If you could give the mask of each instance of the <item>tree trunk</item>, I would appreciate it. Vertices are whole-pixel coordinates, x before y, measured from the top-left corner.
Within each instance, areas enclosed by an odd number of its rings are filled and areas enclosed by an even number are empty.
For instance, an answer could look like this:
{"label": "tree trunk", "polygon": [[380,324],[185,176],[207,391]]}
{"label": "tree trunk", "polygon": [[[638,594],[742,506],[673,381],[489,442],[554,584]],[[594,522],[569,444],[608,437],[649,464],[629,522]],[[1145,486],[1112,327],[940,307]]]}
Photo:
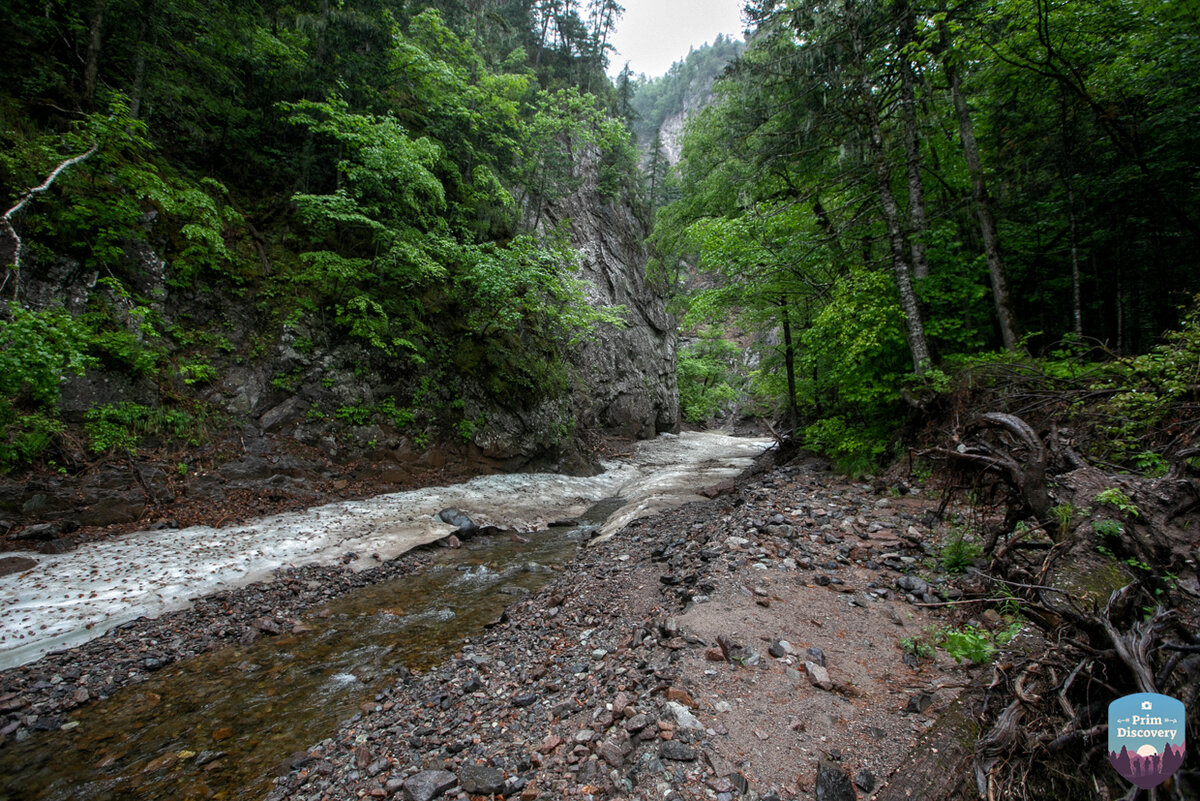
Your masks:
{"label": "tree trunk", "polygon": [[836,273],[840,275],[845,273],[847,265],[846,255],[841,243],[837,232],[833,225],[828,213],[818,197],[814,200],[813,211],[818,225],[826,235],[831,250],[837,263]]}
{"label": "tree trunk", "polygon": [[869,134],[869,148],[881,206],[888,235],[894,278],[899,293],[902,310],[905,316],[906,336],[912,355],[915,374],[922,375],[931,360],[919,304],[913,287],[911,269],[906,257],[905,236],[900,224],[899,209],[891,188],[891,169],[885,149],[878,108],[875,104],[871,79],[865,69],[864,47],[858,24],[857,10],[853,2],[847,2],[845,6],[857,67],[861,70],[859,78],[862,107]]}
{"label": "tree trunk", "polygon": [[107,4],[107,0],[97,0],[94,6],[89,26],[89,37],[85,60],[83,105],[85,109],[93,109],[98,79],[98,71],[102,42],[102,33]]}
{"label": "tree trunk", "polygon": [[971,179],[973,197],[984,243],[985,257],[989,273],[994,303],[1005,349],[1015,350],[1017,346],[1016,322],[1012,309],[991,200],[987,187],[970,112],[961,89],[961,81],[953,62],[947,33],[944,24],[942,28],[943,63],[956,113],[961,140]]}
{"label": "tree trunk", "polygon": [[1082,321],[1081,283],[1078,246],[1078,232],[1073,185],[1070,178],[1067,178],[1068,215],[1070,243],[1070,253],[1072,276],[1072,309],[1073,329],[1077,338],[1082,339],[1083,334]]}
{"label": "tree trunk", "polygon": [[868,119],[872,160],[876,178],[877,188],[888,234],[894,277],[900,297],[901,307],[905,315],[906,335],[912,354],[915,372],[921,376],[931,360],[919,304],[913,287],[911,270],[905,255],[905,239],[899,220],[899,210],[891,186],[891,170],[884,150],[882,133],[877,110],[870,95],[870,88],[864,75],[863,90],[864,106]]}
{"label": "tree trunk", "polygon": [[909,200],[909,214],[910,232],[909,245],[912,256],[913,278],[920,280],[928,277],[930,271],[925,246],[928,227],[925,209],[921,171],[921,159],[915,97],[915,76],[908,50],[915,40],[915,21],[911,7],[905,1],[901,7],[901,62],[900,66],[901,88],[900,110],[904,128],[904,140]]}
{"label": "tree trunk", "polygon": [[794,431],[798,423],[798,411],[796,401],[795,355],[788,306],[786,296],[781,296],[778,301],[781,309],[781,317],[784,341],[784,355],[785,367],[788,389],[788,431]]}

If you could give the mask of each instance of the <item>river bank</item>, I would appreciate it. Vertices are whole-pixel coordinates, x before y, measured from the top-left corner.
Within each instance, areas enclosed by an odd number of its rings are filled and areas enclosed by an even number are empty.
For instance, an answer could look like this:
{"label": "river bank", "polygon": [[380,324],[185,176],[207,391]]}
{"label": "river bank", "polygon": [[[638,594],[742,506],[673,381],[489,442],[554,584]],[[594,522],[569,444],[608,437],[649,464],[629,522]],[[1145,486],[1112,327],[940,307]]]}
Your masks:
{"label": "river bank", "polygon": [[[667,788],[683,797],[794,796],[813,787],[817,756],[832,752],[849,775],[875,791],[954,695],[962,680],[950,665],[906,659],[898,640],[920,636],[934,620],[927,608],[911,605],[896,581],[926,555],[914,545],[926,536],[932,499],[893,496],[840,479],[813,461],[740,481],[703,484],[716,499],[639,518],[568,563],[543,591],[510,607],[502,621],[429,672],[406,672],[328,740],[264,771],[284,772],[273,798],[420,797],[421,789],[403,784],[427,770],[448,771],[461,793],[478,795],[490,786],[463,768],[499,769],[505,797],[662,797]],[[5,737],[48,736],[75,722],[75,709],[144,681],[162,666],[235,643],[282,637],[300,638],[331,600],[353,589],[426,569],[439,551],[418,550],[357,572],[344,565],[311,565],[280,570],[272,579],[208,596],[187,609],[132,621],[89,643],[4,674]],[[204,758],[204,777],[181,792],[185,798],[245,798],[223,784],[220,744],[227,733],[215,729],[145,769],[167,772]]]}
{"label": "river bank", "polygon": [[899,640],[919,637],[940,619],[924,605],[938,589],[900,580],[923,555],[913,541],[924,539],[929,500],[880,496],[871,487],[843,481],[815,463],[781,468],[740,484],[728,494],[640,520],[586,550],[540,593],[514,605],[489,633],[470,639],[452,659],[424,674],[411,674],[380,693],[331,737],[290,759],[291,771],[278,779],[270,801],[372,797],[405,799],[460,798],[784,799],[807,798],[821,782],[823,799],[876,796],[970,678],[947,657],[909,658]]}

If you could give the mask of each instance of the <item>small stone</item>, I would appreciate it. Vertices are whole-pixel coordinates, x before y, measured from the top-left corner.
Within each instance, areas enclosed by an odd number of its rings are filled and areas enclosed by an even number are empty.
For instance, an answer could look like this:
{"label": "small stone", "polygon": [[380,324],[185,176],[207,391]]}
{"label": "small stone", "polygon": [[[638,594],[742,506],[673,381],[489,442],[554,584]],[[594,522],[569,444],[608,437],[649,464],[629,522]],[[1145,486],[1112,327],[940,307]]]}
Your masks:
{"label": "small stone", "polygon": [[813,685],[827,691],[832,690],[833,686],[826,668],[811,661],[805,661],[804,667],[810,681]]}
{"label": "small stone", "polygon": [[778,659],[791,654],[795,652],[793,646],[785,640],[775,640],[769,648],[768,652],[772,657]]}
{"label": "small stone", "polygon": [[426,770],[418,773],[403,782],[403,790],[407,801],[431,801],[456,785],[457,781],[455,774],[441,770]]}
{"label": "small stone", "polygon": [[698,704],[690,695],[687,691],[678,687],[672,686],[666,690],[666,698],[670,701],[677,702],[693,709],[697,708]]}
{"label": "small stone", "polygon": [[665,711],[668,719],[681,728],[686,729],[703,730],[705,727],[689,710],[677,702],[669,701],[665,705]]}
{"label": "small stone", "polygon": [[918,714],[922,713],[930,707],[934,696],[930,693],[922,692],[913,695],[909,699],[905,712],[913,714]]}
{"label": "small stone", "polygon": [[677,740],[664,741],[660,749],[660,756],[664,759],[675,761],[686,762],[694,761],[697,757],[695,749]]}
{"label": "small stone", "polygon": [[641,731],[649,725],[649,719],[645,714],[639,713],[627,720],[624,726],[625,730],[630,733],[636,733]]}
{"label": "small stone", "polygon": [[857,795],[849,778],[841,767],[827,758],[823,758],[818,762],[816,786],[816,801],[856,801]]}
{"label": "small stone", "polygon": [[812,647],[808,647],[807,653],[809,660],[822,667],[826,666],[825,656],[823,652],[820,648]]}
{"label": "small stone", "polygon": [[472,765],[466,765],[458,771],[458,784],[468,793],[474,795],[489,795],[500,792],[505,786],[503,772],[495,767]]}
{"label": "small stone", "polygon": [[854,780],[854,784],[865,793],[871,793],[875,786],[876,781],[874,776],[871,771],[864,767],[859,770],[856,775]]}

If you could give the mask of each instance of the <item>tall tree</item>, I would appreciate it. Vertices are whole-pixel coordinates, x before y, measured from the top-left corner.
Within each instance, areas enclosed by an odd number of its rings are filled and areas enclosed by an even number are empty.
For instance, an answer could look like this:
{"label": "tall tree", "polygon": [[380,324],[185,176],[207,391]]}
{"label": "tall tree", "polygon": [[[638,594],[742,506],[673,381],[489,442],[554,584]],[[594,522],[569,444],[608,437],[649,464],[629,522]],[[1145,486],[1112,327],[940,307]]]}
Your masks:
{"label": "tall tree", "polygon": [[940,26],[942,52],[942,66],[946,76],[954,106],[963,153],[970,173],[973,199],[982,237],[995,308],[1004,347],[1013,351],[1018,345],[1017,326],[1008,287],[1008,279],[1002,256],[991,196],[989,192],[971,115],[962,87],[960,75],[945,21]]}

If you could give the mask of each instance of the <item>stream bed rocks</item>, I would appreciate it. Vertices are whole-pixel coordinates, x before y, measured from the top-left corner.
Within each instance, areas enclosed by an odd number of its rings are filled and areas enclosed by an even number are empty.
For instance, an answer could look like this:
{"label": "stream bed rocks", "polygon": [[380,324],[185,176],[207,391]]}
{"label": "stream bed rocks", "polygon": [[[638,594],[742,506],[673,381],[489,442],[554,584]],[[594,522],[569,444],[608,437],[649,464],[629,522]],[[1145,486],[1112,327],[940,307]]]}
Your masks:
{"label": "stream bed rocks", "polygon": [[[922,599],[940,592],[935,581],[918,597],[896,582],[923,555],[919,542],[929,504],[919,497],[887,499],[809,463],[776,469],[715,498],[634,522],[611,538],[586,548],[545,589],[510,606],[501,620],[480,635],[468,639],[451,659],[425,673],[413,672],[383,690],[328,738],[296,757],[269,795],[269,800],[486,798],[767,799],[808,798],[820,786],[826,798],[848,798],[879,791],[925,732],[966,682],[957,666],[927,658],[908,664],[898,639],[918,635],[936,619]],[[918,712],[908,711],[914,693],[929,700]]]}

